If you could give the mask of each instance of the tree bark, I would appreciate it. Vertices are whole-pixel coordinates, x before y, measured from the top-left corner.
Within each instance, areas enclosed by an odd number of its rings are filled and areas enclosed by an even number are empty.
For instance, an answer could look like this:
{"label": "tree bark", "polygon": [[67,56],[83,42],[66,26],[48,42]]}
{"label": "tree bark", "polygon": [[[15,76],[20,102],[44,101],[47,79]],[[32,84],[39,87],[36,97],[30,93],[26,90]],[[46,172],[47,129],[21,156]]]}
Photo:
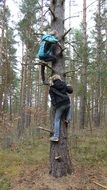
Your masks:
{"label": "tree bark", "polygon": [[96,127],[99,127],[100,125],[100,103],[99,98],[101,95],[101,79],[100,75],[101,69],[101,37],[102,39],[101,35],[102,37],[101,30],[101,0],[98,0],[97,10],[96,15],[96,24],[97,38],[97,42],[96,40],[97,46],[96,61],[96,81],[95,96],[95,102],[94,117],[94,123]]}
{"label": "tree bark", "polygon": [[87,61],[88,63],[87,54],[87,30],[86,15],[86,0],[84,0],[83,3],[83,48],[84,46],[83,55],[83,66],[81,79],[82,87],[82,92],[80,102],[80,128],[84,128],[86,123],[86,112],[87,96],[87,63],[88,65]]}
{"label": "tree bark", "polygon": [[6,0],[4,0],[3,5],[2,16],[1,25],[1,29],[0,44],[0,116],[2,116],[3,112],[3,105],[2,107],[3,99],[4,88],[3,83],[3,66],[4,68],[3,62],[4,48],[4,32],[6,27],[5,24],[6,10]]}
{"label": "tree bark", "polygon": [[[67,129],[63,121],[63,117],[61,123],[60,135],[60,139],[58,143],[51,142],[50,151],[50,174],[55,177],[60,177],[68,175],[66,174],[71,174],[73,169],[72,166],[72,164],[70,158],[68,146],[68,142]],[[58,0],[54,1],[52,0],[51,3],[51,11],[52,9],[54,16],[55,14],[55,18],[53,17],[52,16],[51,29],[53,30],[57,30],[61,38],[62,35],[63,37],[64,31],[64,26],[63,22],[64,18],[64,1]],[[65,63],[64,65],[64,59],[63,55],[59,57],[58,58],[56,64],[52,65],[52,66],[55,71],[55,73],[59,74],[64,80],[63,74],[64,72]],[[59,42],[63,45],[64,42],[63,39]]]}

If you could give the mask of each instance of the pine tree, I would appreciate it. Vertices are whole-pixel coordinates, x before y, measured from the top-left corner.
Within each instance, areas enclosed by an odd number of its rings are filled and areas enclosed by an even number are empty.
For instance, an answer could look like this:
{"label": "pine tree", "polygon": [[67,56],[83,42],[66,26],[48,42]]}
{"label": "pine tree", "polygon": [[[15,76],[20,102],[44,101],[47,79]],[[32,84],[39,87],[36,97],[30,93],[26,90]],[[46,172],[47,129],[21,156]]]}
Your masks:
{"label": "pine tree", "polygon": [[[67,129],[64,122],[62,120],[61,124],[61,128],[60,139],[59,143],[51,143],[50,152],[50,173],[52,176],[57,177],[66,176],[67,174],[71,174],[73,169],[72,166],[70,158],[68,146],[68,142]],[[63,24],[64,16],[64,0],[52,0],[51,3],[51,8],[52,18],[51,27],[52,31],[53,29],[58,31],[60,37],[62,37],[61,39],[61,43],[63,47],[64,39],[64,22]],[[62,54],[57,60],[56,64],[53,65],[53,69],[55,70],[55,73],[59,74],[63,79],[64,77],[63,75],[64,71],[65,64],[64,62],[64,58]]]}

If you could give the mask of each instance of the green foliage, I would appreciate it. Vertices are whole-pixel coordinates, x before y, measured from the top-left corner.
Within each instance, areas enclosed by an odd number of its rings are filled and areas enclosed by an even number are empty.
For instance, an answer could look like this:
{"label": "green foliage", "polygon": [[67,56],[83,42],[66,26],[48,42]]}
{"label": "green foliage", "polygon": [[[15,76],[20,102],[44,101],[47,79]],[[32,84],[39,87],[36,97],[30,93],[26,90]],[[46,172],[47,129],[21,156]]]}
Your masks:
{"label": "green foliage", "polygon": [[0,189],[3,190],[10,190],[11,188],[10,182],[9,179],[5,178],[1,178],[0,181]]}
{"label": "green foliage", "polygon": [[31,0],[33,1],[29,0],[23,0],[22,3],[22,5],[20,7],[21,12],[24,14],[29,13],[27,14],[33,15],[37,10],[38,7],[39,9],[38,4],[38,0]]}
{"label": "green foliage", "polygon": [[0,161],[1,165],[0,170],[0,175],[4,176],[5,174],[9,176],[16,176],[20,175],[21,171],[23,170],[23,166],[32,165],[36,166],[42,163],[46,163],[48,159],[49,151],[49,144],[46,142],[41,142],[42,140],[43,139],[33,142],[32,139],[26,139],[24,140],[18,144],[17,144],[15,148],[14,147],[9,149],[5,149],[0,151]]}
{"label": "green foliage", "polygon": [[36,0],[32,0],[34,1],[26,0],[28,1],[23,0],[21,5],[20,6],[21,13],[24,15],[22,19],[18,24],[19,28],[18,26],[18,29],[20,33],[20,35],[22,39],[28,47],[29,48],[33,48],[35,40],[35,34],[34,36],[35,30],[35,25],[37,21],[36,16],[36,15],[38,11],[38,1]]}
{"label": "green foliage", "polygon": [[[6,35],[2,36],[2,51],[3,49],[1,56],[1,60],[0,77],[1,79],[0,92],[1,90],[0,95],[1,99],[4,95],[5,98],[5,101],[2,103],[4,103],[3,108],[3,113],[4,111],[6,112],[10,109],[8,105],[8,97],[9,97],[11,93],[11,99],[14,103],[14,95],[16,98],[16,93],[15,93],[18,86],[18,84],[16,87],[17,80],[18,80],[16,72],[17,72],[17,64],[16,53],[16,49],[14,45],[16,44],[14,33],[14,31],[10,26],[9,28],[10,11],[9,12],[8,7],[6,7],[5,12],[5,17],[2,17],[2,18],[5,23],[3,30],[5,31],[4,34]],[[1,8],[3,9],[3,7]],[[2,11],[3,14],[3,10]],[[7,103],[5,103],[6,101]]]}
{"label": "green foliage", "polygon": [[74,42],[74,47],[76,51],[76,53],[74,50],[74,57],[77,61],[78,58],[79,64],[80,66],[83,56],[83,34],[82,30],[76,30],[74,31],[74,35],[73,39],[75,43]]}

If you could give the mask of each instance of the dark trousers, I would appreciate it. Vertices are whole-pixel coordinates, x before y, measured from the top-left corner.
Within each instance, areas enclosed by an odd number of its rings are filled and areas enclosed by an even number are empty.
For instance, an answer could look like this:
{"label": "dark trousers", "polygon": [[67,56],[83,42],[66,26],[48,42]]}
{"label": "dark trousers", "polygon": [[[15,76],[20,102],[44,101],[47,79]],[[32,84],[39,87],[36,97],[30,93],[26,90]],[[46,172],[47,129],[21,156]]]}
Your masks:
{"label": "dark trousers", "polygon": [[[54,62],[52,63],[56,62],[56,59],[58,59],[54,56],[50,56],[48,57],[40,60],[42,60],[46,62]],[[41,66],[41,75],[42,81],[45,81],[45,65],[43,63]]]}

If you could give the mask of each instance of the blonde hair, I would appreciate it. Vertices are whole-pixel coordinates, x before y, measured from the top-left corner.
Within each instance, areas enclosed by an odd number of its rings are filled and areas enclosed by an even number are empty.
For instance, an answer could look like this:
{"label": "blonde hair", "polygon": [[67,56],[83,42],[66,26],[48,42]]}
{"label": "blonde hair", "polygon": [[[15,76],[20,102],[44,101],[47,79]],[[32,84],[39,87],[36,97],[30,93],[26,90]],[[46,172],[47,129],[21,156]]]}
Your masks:
{"label": "blonde hair", "polygon": [[51,30],[49,34],[52,35],[56,35],[57,37],[58,33],[57,30],[53,30],[52,32]]}
{"label": "blonde hair", "polygon": [[61,80],[61,79],[60,75],[56,74],[51,77],[50,78],[50,83],[49,81],[50,85],[53,85],[53,81],[58,79]]}

